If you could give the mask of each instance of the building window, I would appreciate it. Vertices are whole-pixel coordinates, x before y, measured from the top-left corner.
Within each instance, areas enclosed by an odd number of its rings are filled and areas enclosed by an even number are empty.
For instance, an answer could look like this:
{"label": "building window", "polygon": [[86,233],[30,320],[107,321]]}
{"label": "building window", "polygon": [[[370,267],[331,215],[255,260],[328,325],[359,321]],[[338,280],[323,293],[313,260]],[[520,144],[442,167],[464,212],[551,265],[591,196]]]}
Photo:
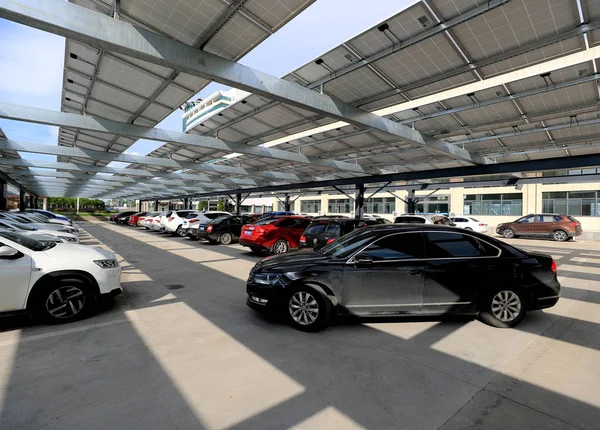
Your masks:
{"label": "building window", "polygon": [[554,213],[566,215],[581,216],[600,216],[600,210],[598,205],[600,197],[600,192],[594,191],[570,191],[566,192],[542,192],[542,211],[545,213]]}
{"label": "building window", "polygon": [[420,214],[449,214],[449,196],[445,195],[441,195],[439,196],[430,196],[425,200],[419,201],[419,196],[416,197],[417,201],[415,208],[415,213]]}
{"label": "building window", "polygon": [[241,213],[251,213],[252,211],[252,205],[240,205],[240,209]]}
{"label": "building window", "polygon": [[513,216],[522,215],[522,193],[512,193],[508,194],[494,194],[472,195],[464,195],[464,215],[496,215]]}
{"label": "building window", "polygon": [[302,200],[300,203],[300,212],[303,213],[319,213],[321,210],[321,200]]}
{"label": "building window", "polygon": [[365,199],[364,206],[364,212],[371,214],[392,214],[395,210],[395,198],[391,197],[392,198],[375,198]]}
{"label": "building window", "polygon": [[329,199],[328,202],[328,213],[350,213],[351,210],[350,199]]}

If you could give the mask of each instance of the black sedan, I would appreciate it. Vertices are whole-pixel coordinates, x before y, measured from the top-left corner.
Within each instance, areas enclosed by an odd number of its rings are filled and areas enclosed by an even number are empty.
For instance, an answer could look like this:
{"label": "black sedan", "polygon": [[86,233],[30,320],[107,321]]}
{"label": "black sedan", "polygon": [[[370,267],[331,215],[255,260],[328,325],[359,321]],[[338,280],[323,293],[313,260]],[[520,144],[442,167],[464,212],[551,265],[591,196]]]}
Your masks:
{"label": "black sedan", "polygon": [[223,245],[228,245],[239,239],[243,225],[247,224],[252,222],[251,217],[245,216],[225,215],[214,219],[210,223],[205,226],[200,226],[198,232],[198,239],[207,239],[210,243],[215,244],[219,243]]}
{"label": "black sedan", "polygon": [[557,279],[556,264],[550,255],[524,251],[482,234],[439,225],[380,225],[359,229],[316,251],[308,250],[264,258],[252,269],[247,283],[248,305],[254,309],[277,313],[285,317],[295,328],[306,331],[315,331],[325,327],[333,314],[361,316],[383,316],[462,314],[479,316],[481,320],[493,326],[504,328],[515,326],[524,318],[526,311],[547,308],[556,304],[560,295],[560,285]]}

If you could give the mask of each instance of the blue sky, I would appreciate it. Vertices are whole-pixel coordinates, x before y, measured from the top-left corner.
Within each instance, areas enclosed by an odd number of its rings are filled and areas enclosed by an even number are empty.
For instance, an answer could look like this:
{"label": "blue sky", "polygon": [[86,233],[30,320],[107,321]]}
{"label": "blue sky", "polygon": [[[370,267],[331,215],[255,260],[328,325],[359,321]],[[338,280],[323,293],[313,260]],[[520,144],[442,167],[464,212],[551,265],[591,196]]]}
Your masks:
{"label": "blue sky", "polygon": [[[276,76],[283,76],[341,43],[403,9],[414,0],[319,0],[243,58],[240,63]],[[59,110],[62,85],[64,54],[64,38],[0,19],[0,97],[0,101]],[[45,144],[57,144],[57,128],[0,119],[0,126],[10,139]],[[177,110],[156,127],[172,130],[181,131],[181,111]],[[161,143],[139,140],[127,152],[145,155],[158,147]],[[200,97],[205,97],[218,89],[227,88],[213,82],[200,92]],[[50,160],[56,157],[32,154],[21,154],[25,159]]]}

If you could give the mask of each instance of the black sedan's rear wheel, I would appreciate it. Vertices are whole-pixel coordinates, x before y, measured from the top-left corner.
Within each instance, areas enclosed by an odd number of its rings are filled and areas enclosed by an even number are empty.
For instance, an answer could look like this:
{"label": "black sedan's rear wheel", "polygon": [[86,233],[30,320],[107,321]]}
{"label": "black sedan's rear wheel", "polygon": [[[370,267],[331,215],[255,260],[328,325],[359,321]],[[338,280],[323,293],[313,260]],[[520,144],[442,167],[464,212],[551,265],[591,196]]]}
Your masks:
{"label": "black sedan's rear wheel", "polygon": [[231,234],[226,232],[226,233],[221,234],[221,235],[219,238],[219,242],[223,245],[227,245],[231,244],[232,240],[233,239]]}
{"label": "black sedan's rear wheel", "polygon": [[295,328],[302,331],[313,332],[318,331],[326,327],[330,318],[331,307],[328,299],[312,287],[307,286],[303,286],[292,291],[286,303],[287,309],[287,315],[289,323]]}
{"label": "black sedan's rear wheel", "polygon": [[520,323],[526,314],[524,295],[518,289],[507,287],[495,290],[492,294],[488,295],[482,304],[482,309],[479,316],[482,321],[492,326],[500,328],[508,328],[513,327]]}

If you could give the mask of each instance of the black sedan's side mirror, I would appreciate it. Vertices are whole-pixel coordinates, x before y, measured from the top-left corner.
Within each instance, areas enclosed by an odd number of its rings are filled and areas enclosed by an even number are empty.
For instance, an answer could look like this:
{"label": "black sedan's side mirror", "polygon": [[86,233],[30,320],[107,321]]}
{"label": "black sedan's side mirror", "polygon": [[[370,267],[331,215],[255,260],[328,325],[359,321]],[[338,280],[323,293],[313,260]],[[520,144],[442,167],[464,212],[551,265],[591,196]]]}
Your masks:
{"label": "black sedan's side mirror", "polygon": [[354,264],[362,266],[370,265],[373,263],[373,259],[369,255],[360,253],[353,258]]}

